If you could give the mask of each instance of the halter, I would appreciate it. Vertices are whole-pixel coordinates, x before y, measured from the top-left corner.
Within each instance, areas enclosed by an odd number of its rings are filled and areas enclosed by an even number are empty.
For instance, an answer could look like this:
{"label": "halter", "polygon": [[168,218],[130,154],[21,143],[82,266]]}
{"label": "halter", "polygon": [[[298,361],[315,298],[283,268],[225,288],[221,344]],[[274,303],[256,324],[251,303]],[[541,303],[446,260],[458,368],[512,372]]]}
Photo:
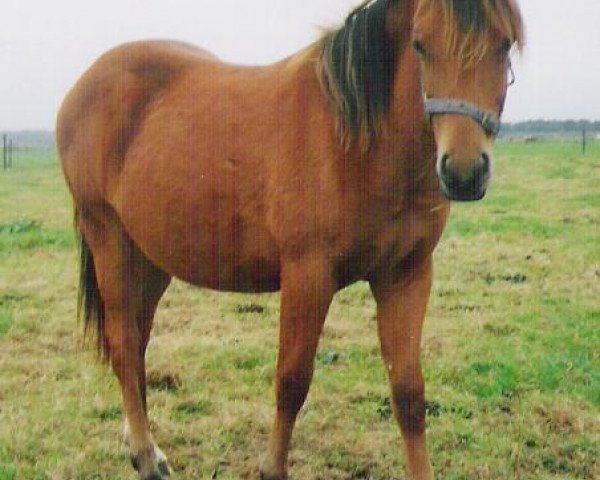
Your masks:
{"label": "halter", "polygon": [[[484,131],[489,136],[497,136],[500,130],[501,126],[500,116],[496,113],[488,111],[484,111],[472,103],[463,100],[453,99],[442,99],[428,98],[427,94],[423,91],[423,96],[425,112],[429,117],[439,114],[456,114],[465,116],[475,121]],[[515,83],[515,75],[510,61],[508,67],[510,75],[510,79],[507,83],[507,88]]]}
{"label": "halter", "polygon": [[495,113],[481,110],[475,105],[466,101],[453,99],[430,99],[424,93],[424,103],[425,111],[430,117],[437,114],[456,114],[466,116],[470,118],[480,125],[488,136],[497,136],[501,127],[500,117]]}

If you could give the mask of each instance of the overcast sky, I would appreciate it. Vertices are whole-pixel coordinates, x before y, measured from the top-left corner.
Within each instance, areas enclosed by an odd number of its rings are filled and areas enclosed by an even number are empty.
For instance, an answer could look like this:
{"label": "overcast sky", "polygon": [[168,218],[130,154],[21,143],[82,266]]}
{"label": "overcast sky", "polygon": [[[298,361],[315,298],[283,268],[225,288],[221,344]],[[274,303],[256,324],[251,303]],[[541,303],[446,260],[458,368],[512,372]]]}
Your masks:
{"label": "overcast sky", "polygon": [[[0,12],[0,130],[33,129],[53,129],[55,115],[61,100],[82,72],[104,51],[124,41],[151,38],[171,38],[185,41],[208,48],[225,60],[247,64],[272,62],[298,50],[318,37],[320,28],[338,25],[351,7],[361,0],[1,0]],[[509,93],[505,117],[509,121],[543,118],[600,120],[600,0],[520,0],[527,29],[527,46],[524,56],[514,62],[518,81]]]}

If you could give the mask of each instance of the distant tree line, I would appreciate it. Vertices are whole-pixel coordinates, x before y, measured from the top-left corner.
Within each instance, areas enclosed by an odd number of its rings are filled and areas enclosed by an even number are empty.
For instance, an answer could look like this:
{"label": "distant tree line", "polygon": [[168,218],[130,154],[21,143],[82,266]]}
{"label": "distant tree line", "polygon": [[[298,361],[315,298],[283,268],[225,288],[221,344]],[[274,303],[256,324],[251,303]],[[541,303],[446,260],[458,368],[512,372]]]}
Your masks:
{"label": "distant tree line", "polygon": [[600,134],[600,121],[576,120],[567,120],[563,121],[549,120],[533,120],[515,123],[505,123],[502,128],[501,137],[509,138],[530,137],[549,137],[580,138],[584,129],[590,138]]}

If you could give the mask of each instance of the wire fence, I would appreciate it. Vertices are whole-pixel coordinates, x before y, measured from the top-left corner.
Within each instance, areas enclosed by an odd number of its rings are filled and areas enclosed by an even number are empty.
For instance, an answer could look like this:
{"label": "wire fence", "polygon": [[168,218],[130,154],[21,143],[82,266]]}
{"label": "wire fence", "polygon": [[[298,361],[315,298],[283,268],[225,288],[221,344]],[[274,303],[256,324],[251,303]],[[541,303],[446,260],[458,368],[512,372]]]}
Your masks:
{"label": "wire fence", "polygon": [[32,168],[55,165],[59,162],[54,145],[46,142],[39,145],[33,144],[27,141],[19,142],[18,135],[15,139],[10,133],[2,133],[0,136],[0,145],[2,161],[1,169],[5,172],[15,169]]}

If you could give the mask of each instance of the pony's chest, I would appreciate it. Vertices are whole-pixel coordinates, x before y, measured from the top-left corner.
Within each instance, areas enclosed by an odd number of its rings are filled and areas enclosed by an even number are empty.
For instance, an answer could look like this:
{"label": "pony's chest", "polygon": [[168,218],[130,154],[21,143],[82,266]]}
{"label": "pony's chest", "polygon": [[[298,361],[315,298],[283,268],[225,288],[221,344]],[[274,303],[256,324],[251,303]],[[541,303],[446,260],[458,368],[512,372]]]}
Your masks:
{"label": "pony's chest", "polygon": [[410,265],[416,267],[415,263],[425,259],[433,252],[443,231],[448,213],[449,207],[445,204],[438,209],[414,210],[407,210],[399,211],[396,215],[392,212],[382,221],[375,223],[345,254],[341,255],[337,270],[341,283],[348,284],[361,279],[369,279],[378,275],[386,275],[386,271],[396,271],[403,266]]}
{"label": "pony's chest", "polygon": [[399,263],[412,254],[417,248],[422,249],[433,250],[441,232],[438,216],[429,212],[417,211],[404,211],[395,218],[382,226],[380,234],[375,242],[379,261],[383,260],[387,264],[394,264]]}

